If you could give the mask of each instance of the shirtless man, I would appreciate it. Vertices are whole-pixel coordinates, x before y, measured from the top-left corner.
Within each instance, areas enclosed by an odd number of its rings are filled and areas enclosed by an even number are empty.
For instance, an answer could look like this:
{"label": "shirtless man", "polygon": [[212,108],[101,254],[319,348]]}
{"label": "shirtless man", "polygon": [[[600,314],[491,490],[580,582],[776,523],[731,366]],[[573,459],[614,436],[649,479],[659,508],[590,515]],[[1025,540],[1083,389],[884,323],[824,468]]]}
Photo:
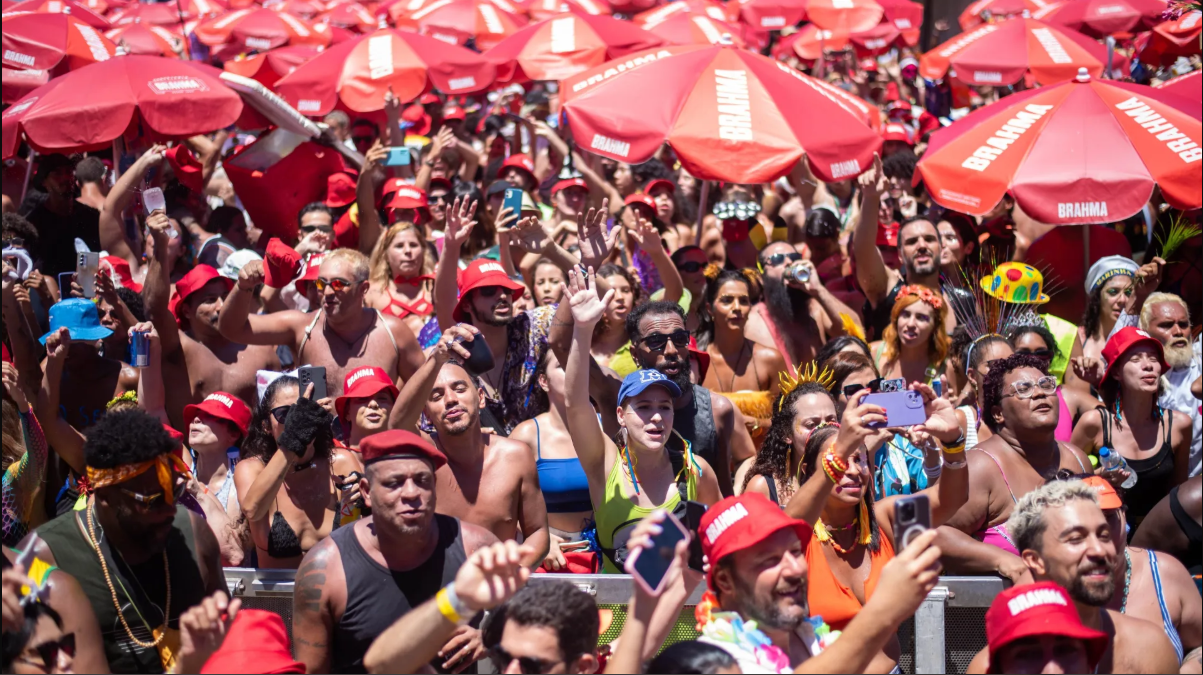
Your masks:
{"label": "shirtless man", "polygon": [[[360,445],[366,469],[358,485],[373,515],[341,528],[312,548],[305,556],[296,575],[293,615],[293,647],[295,656],[313,673],[365,672],[363,658],[372,642],[396,620],[435,595],[439,589],[454,580],[461,565],[477,550],[497,543],[497,538],[484,528],[436,513],[436,474],[448,461],[442,453],[412,433],[394,429],[370,436]],[[437,662],[446,668],[466,665],[483,656],[479,631],[467,625],[456,630]]]}
{"label": "shirtless man", "polygon": [[1059,416],[1055,388],[1043,389],[1038,385],[1048,374],[1045,360],[1030,354],[1017,353],[992,363],[983,383],[982,402],[983,420],[995,435],[966,452],[970,479],[969,501],[941,529],[939,544],[944,554],[943,562],[953,573],[972,574],[998,573],[1017,583],[1027,580],[1027,566],[1023,565],[1013,544],[1014,536],[1007,531],[1008,521],[1017,500],[1054,477],[1062,468],[1073,474],[1088,473],[1091,465],[1085,454],[1074,446],[1056,441],[1054,435]]}
{"label": "shirtless man", "polygon": [[[1008,528],[1033,578],[1038,581],[1052,581],[1066,589],[1075,603],[1084,626],[1108,633],[1112,640],[1097,667],[1096,673],[1166,673],[1178,671],[1178,661],[1171,643],[1158,625],[1129,616],[1107,607],[1117,590],[1112,573],[1117,559],[1115,537],[1123,537],[1122,533],[1113,534],[1099,505],[1095,489],[1081,481],[1053,481],[1030,492],[1018,502],[1008,523]],[[968,666],[967,673],[985,673],[988,665],[988,650],[983,649]]]}
{"label": "shirtless man", "polygon": [[256,370],[279,370],[280,366],[274,346],[250,346],[229,340],[218,331],[218,323],[224,307],[224,296],[234,284],[207,265],[197,265],[176,284],[177,299],[173,305],[169,300],[171,289],[167,262],[170,222],[164,213],[156,210],[146,221],[155,245],[147,274],[144,292],[151,319],[160,335],[163,357],[164,381],[175,383],[188,382],[188,387],[166,386],[166,409],[172,425],[178,429],[185,429],[182,414],[184,406],[197,403],[216,391],[228,392],[245,401],[256,401]]}
{"label": "shirtless man", "polygon": [[841,313],[854,321],[858,320],[856,312],[829,292],[821,282],[813,265],[809,281],[802,283],[784,278],[784,272],[792,263],[801,260],[801,256],[790,243],[774,241],[759,252],[758,260],[764,271],[764,298],[750,313],[745,329],[745,336],[754,342],[781,351],[791,370],[798,364],[813,360],[823,345],[830,339],[845,333]]}
{"label": "shirtless man", "polygon": [[364,365],[378,366],[397,383],[409,379],[422,363],[422,353],[414,335],[402,320],[381,313],[366,306],[365,297],[369,287],[367,258],[361,253],[350,249],[339,249],[323,257],[315,285],[321,294],[322,304],[318,311],[307,314],[293,309],[266,315],[251,314],[254,288],[265,279],[263,265],[258,260],[242,267],[237,285],[229,294],[218,325],[223,336],[232,341],[253,345],[287,345],[292,349],[295,364],[325,367],[329,398],[341,396],[346,373]]}
{"label": "shirtless man", "polygon": [[521,529],[524,544],[532,551],[522,562],[529,566],[540,565],[550,546],[545,503],[540,488],[532,449],[524,443],[481,431],[480,412],[484,405],[484,393],[461,363],[469,355],[464,345],[457,342],[483,338],[478,330],[465,324],[458,324],[447,329],[422,366],[406,384],[390,416],[390,428],[416,430],[422,412],[433,427],[433,433],[419,432],[448,456],[448,463],[437,471],[438,512],[487,528],[502,541],[516,539]]}

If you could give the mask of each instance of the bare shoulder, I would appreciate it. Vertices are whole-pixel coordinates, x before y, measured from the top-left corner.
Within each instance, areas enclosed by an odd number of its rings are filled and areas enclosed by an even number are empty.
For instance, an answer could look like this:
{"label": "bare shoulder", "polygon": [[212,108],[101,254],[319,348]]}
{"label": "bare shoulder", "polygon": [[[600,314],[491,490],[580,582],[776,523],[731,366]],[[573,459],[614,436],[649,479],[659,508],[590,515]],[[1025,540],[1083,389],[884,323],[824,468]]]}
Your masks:
{"label": "bare shoulder", "polygon": [[[762,345],[758,343],[754,343],[753,356],[758,365],[764,365],[775,371],[783,370],[785,366],[785,360],[782,354],[775,348]],[[775,377],[776,372],[770,373],[770,380]]]}
{"label": "bare shoulder", "polygon": [[730,417],[735,407],[728,398],[717,392],[710,390],[711,405],[715,418],[717,419]]}
{"label": "bare shoulder", "polygon": [[525,442],[509,437],[504,437],[492,434],[485,435],[487,447],[491,456],[491,461],[500,461],[510,465],[520,466],[524,473],[528,468],[533,471],[535,466],[532,447]]}
{"label": "bare shoulder", "polygon": [[1185,438],[1188,442],[1193,437],[1192,426],[1192,421],[1191,417],[1180,411],[1175,410],[1171,411],[1174,433],[1181,438]]}
{"label": "bare shoulder", "polygon": [[1145,672],[1149,673],[1176,672],[1178,665],[1173,647],[1161,626],[1145,620],[1122,614],[1109,608],[1108,614],[1114,626],[1113,643],[1113,672]]}
{"label": "bare shoulder", "polygon": [[770,496],[770,491],[767,477],[763,474],[754,474],[748,480],[746,488],[743,491],[744,494],[751,493],[757,493],[767,497]]}
{"label": "bare shoulder", "polygon": [[534,418],[521,421],[513,430],[508,437],[511,440],[523,443],[529,448],[533,448],[537,438],[537,427]]}
{"label": "bare shoulder", "polygon": [[1094,434],[1101,430],[1102,423],[1101,412],[1097,407],[1084,411],[1075,425],[1075,430],[1080,428],[1087,432]]}
{"label": "bare shoulder", "polygon": [[470,556],[477,550],[484,548],[500,541],[499,538],[486,528],[461,520],[457,519],[460,525],[466,554]]}
{"label": "bare shoulder", "polygon": [[385,324],[388,328],[396,337],[401,338],[407,336],[414,339],[413,332],[405,322],[400,318],[387,314],[381,313]]}

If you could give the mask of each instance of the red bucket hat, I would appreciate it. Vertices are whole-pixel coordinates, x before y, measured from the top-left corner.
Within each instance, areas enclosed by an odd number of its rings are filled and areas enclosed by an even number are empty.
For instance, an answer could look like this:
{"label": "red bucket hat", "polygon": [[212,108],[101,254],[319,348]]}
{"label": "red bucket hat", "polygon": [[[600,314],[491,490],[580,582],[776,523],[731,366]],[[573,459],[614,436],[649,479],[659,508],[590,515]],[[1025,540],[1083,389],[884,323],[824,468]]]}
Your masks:
{"label": "red bucket hat", "polygon": [[430,115],[426,113],[425,108],[420,104],[414,104],[407,107],[402,113],[401,120],[410,124],[408,131],[414,135],[420,136],[424,136],[428,135],[431,129],[432,123]]}
{"label": "red bucket hat", "polygon": [[399,391],[393,382],[382,369],[376,366],[363,366],[348,372],[344,380],[343,395],[335,398],[335,407],[339,418],[343,418],[347,406],[352,398],[369,398],[384,390],[390,391],[395,401]]}
{"label": "red bucket hat", "polygon": [[812,536],[812,526],[805,521],[794,519],[786,515],[778,505],[759,493],[748,493],[735,497],[727,497],[710,507],[702,517],[698,531],[701,539],[703,553],[710,562],[710,572],[707,577],[708,585],[713,589],[713,575],[721,559],[729,555],[755,546],[782,529],[792,528],[805,548]]}
{"label": "red bucket hat", "polygon": [[210,282],[214,280],[221,280],[225,286],[225,292],[228,293],[235,285],[234,281],[219,274],[215,268],[206,264],[198,264],[176,283],[176,291],[173,295],[169,304],[170,310],[182,327],[183,318],[180,313],[181,307],[193,293],[197,292]]}
{"label": "red bucket hat", "polygon": [[186,426],[201,412],[233,423],[239,430],[244,437],[249,429],[252,415],[250,408],[239,398],[227,392],[218,391],[210,394],[200,403],[186,405],[183,412],[183,419]]}
{"label": "red bucket hat", "polygon": [[447,463],[446,456],[432,445],[413,432],[401,430],[390,430],[368,436],[360,444],[360,453],[365,464],[381,459],[404,458],[418,458],[430,461],[436,471]]}
{"label": "red bucket hat", "polygon": [[246,608],[240,610],[228,630],[226,638],[204,665],[200,672],[207,674],[242,673],[255,674],[306,673],[305,664],[293,660],[288,633],[282,618],[276,613],[264,610]]}
{"label": "red bucket hat", "polygon": [[1107,381],[1115,372],[1120,360],[1124,354],[1132,348],[1146,344],[1153,347],[1161,366],[1163,374],[1168,370],[1168,366],[1164,358],[1163,347],[1159,341],[1144,330],[1134,327],[1125,327],[1110,337],[1102,351],[1102,356],[1107,365],[1107,369],[1103,377],[1103,382]]}
{"label": "red bucket hat", "polygon": [[386,209],[429,209],[428,197],[425,191],[415,186],[407,184],[396,186],[391,198],[386,205]]}
{"label": "red bucket hat", "polygon": [[346,173],[338,172],[328,175],[327,180],[327,188],[325,200],[325,205],[330,208],[341,208],[354,202],[356,198],[356,181]]}
{"label": "red bucket hat", "polygon": [[532,181],[537,183],[537,179],[534,172],[534,164],[530,157],[524,154],[519,153],[510,155],[503,163],[498,173],[499,176],[503,174],[507,168],[517,168],[527,173],[530,177]]}
{"label": "red bucket hat", "polygon": [[177,180],[191,191],[199,194],[203,192],[203,168],[201,164],[185,145],[177,145],[167,150],[165,156],[172,168]]}
{"label": "red bucket hat", "polygon": [[459,298],[452,314],[453,319],[459,323],[467,320],[463,310],[466,298],[470,292],[476,289],[485,287],[498,286],[509,290],[514,301],[518,300],[524,293],[525,287],[511,279],[499,263],[490,259],[476,259],[459,276]]}
{"label": "red bucket hat", "polygon": [[130,265],[126,260],[117,256],[110,255],[101,259],[100,264],[102,269],[107,269],[108,273],[115,284],[126,288],[136,293],[141,293],[143,286],[132,279],[132,274]]}
{"label": "red bucket hat", "polygon": [[998,594],[986,614],[985,622],[990,658],[988,673],[1001,673],[996,654],[1009,644],[1024,638],[1038,636],[1063,636],[1084,641],[1086,645],[1090,669],[1094,669],[1105,651],[1110,640],[1106,633],[1086,627],[1082,624],[1075,605],[1066,591],[1055,583],[1046,581],[1010,588]]}

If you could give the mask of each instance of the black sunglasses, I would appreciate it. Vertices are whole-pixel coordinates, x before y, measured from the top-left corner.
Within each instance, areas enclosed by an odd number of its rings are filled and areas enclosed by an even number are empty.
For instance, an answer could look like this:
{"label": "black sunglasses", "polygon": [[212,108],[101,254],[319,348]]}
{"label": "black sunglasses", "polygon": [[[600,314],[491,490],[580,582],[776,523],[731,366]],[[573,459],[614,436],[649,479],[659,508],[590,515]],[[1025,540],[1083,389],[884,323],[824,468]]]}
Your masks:
{"label": "black sunglasses", "polygon": [[865,384],[849,384],[843,386],[842,391],[846,398],[850,398],[863,389],[868,389],[873,392],[878,392],[883,378],[876,378]]}
{"label": "black sunglasses", "polygon": [[1051,359],[1052,355],[1051,349],[1043,348],[1038,349],[1028,350],[1016,350],[1017,353],[1031,354],[1043,359]]}
{"label": "black sunglasses", "polygon": [[308,234],[317,231],[323,231],[329,233],[333,233],[333,227],[310,225],[308,226],[300,226],[299,231],[303,234]]}
{"label": "black sunglasses", "polygon": [[499,286],[487,286],[476,289],[476,293],[481,297],[486,298],[491,298],[497,295],[503,288]]}
{"label": "black sunglasses", "polygon": [[651,351],[656,352],[660,352],[665,349],[669,340],[679,349],[685,348],[688,344],[690,339],[690,335],[688,331],[684,329],[678,329],[669,334],[655,333],[642,337],[640,341]]}
{"label": "black sunglasses", "polygon": [[293,406],[289,405],[281,406],[271,409],[270,414],[279,424],[284,424],[290,411]]}
{"label": "black sunglasses", "polygon": [[779,253],[768,256],[765,260],[767,267],[775,267],[790,262],[795,262],[801,260],[802,256],[794,251],[790,253]]}
{"label": "black sunglasses", "polygon": [[[57,667],[60,653],[66,654],[70,659],[75,657],[75,638],[74,633],[65,633],[56,641],[49,641],[38,644],[32,648],[37,652],[43,661],[42,666],[47,670],[53,670]],[[19,659],[35,666],[39,665],[27,659]]]}
{"label": "black sunglasses", "polygon": [[528,674],[548,673],[559,661],[551,661],[525,656],[512,656],[499,645],[489,649],[489,655],[499,671],[503,671],[514,661],[518,662],[521,673]]}
{"label": "black sunglasses", "polygon": [[352,140],[354,144],[358,145],[365,144],[369,144],[369,145],[375,141],[375,138],[368,136],[352,136]]}
{"label": "black sunglasses", "polygon": [[685,273],[696,273],[705,267],[706,263],[695,261],[687,261],[676,266],[678,270]]}

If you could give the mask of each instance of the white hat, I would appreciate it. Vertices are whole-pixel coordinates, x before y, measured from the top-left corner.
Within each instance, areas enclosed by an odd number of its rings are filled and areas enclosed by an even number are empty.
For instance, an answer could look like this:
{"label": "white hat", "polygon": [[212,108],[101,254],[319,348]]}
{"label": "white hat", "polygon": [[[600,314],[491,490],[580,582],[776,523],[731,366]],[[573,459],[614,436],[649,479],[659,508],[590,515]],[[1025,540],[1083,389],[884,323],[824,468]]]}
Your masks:
{"label": "white hat", "polygon": [[258,253],[250,249],[241,249],[235,251],[228,256],[222,266],[218,269],[218,273],[225,277],[236,280],[238,279],[241,268],[251,261],[261,261],[264,259]]}
{"label": "white hat", "polygon": [[1119,275],[1134,277],[1139,267],[1132,259],[1122,256],[1114,255],[1102,258],[1095,262],[1090,268],[1086,276],[1085,290],[1089,294],[1105,283],[1109,279]]}

